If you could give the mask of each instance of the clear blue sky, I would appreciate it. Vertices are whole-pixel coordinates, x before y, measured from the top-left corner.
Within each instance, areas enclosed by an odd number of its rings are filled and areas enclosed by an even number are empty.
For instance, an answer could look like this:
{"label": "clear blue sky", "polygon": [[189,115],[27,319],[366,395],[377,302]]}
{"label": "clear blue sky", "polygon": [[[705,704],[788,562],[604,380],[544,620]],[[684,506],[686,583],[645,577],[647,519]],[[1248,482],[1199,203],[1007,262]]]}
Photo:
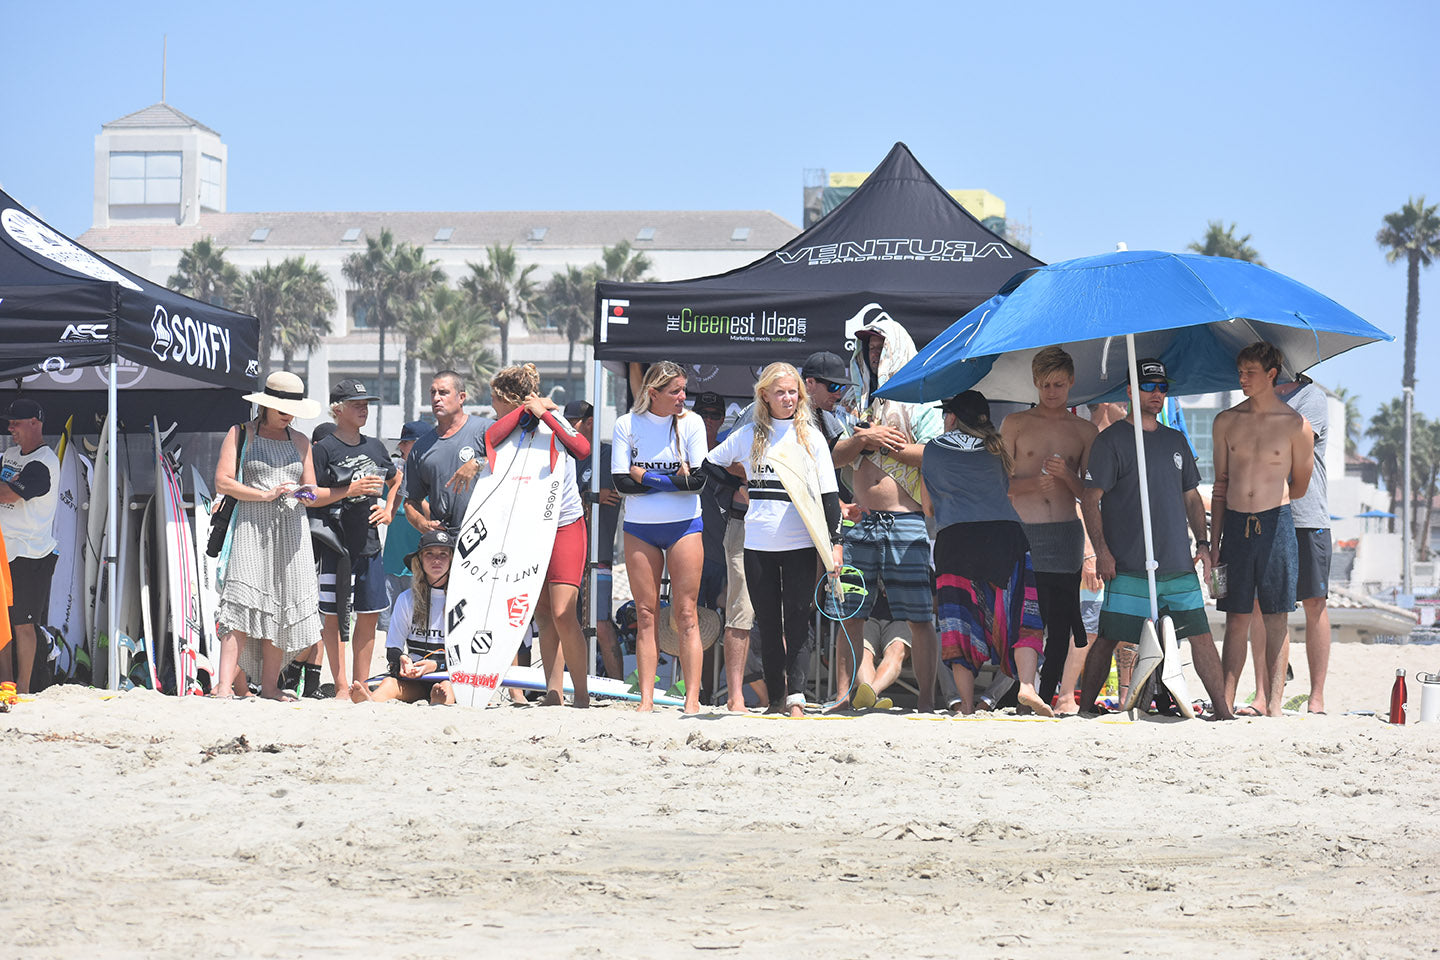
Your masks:
{"label": "clear blue sky", "polygon": [[[1237,223],[1269,265],[1315,287],[1393,334],[1403,335],[1405,268],[1387,265],[1373,238],[1384,216],[1418,193],[1440,202],[1439,3],[1387,2],[1020,4],[772,3],[714,4],[251,3],[17,4],[6,10],[7,55],[0,62],[0,184],[72,236],[90,226],[94,137],[102,124],[159,100],[162,33],[169,35],[168,101],[221,133],[230,149],[229,207],[233,210],[770,209],[799,224],[803,169],[867,170],[901,139],[947,188],[985,188],[1006,200],[1011,218],[1032,223],[1035,255],[1051,261],[1129,247],[1181,250],[1214,218]],[[1316,369],[1317,380],[1358,393],[1365,413],[1399,393],[1402,350],[1398,343],[1365,347]],[[1440,345],[1439,265],[1423,277],[1417,408],[1440,417],[1440,374],[1429,360]]]}

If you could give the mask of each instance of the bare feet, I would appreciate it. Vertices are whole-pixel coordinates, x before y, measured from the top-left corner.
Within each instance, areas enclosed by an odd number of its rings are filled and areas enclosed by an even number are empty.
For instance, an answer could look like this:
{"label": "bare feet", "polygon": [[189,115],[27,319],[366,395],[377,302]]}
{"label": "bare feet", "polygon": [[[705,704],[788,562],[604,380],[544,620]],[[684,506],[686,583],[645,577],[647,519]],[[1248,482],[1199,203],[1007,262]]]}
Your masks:
{"label": "bare feet", "polygon": [[371,702],[372,699],[368,684],[359,681],[355,681],[350,685],[348,693],[352,702],[356,703]]}
{"label": "bare feet", "polygon": [[564,706],[564,701],[563,694],[554,690],[547,690],[544,696],[537,704],[543,707]]}
{"label": "bare feet", "polygon": [[280,702],[296,702],[296,698],[287,691],[276,688],[274,689],[261,689],[260,697]]}
{"label": "bare feet", "polygon": [[590,707],[591,703],[588,693],[583,695],[578,694],[573,697],[571,704],[573,708],[585,709]]}
{"label": "bare feet", "polygon": [[803,707],[796,705],[789,706],[789,717],[794,718],[802,718],[804,715]]}
{"label": "bare feet", "polygon": [[648,713],[654,712],[654,706],[653,701],[642,698],[640,704],[636,707],[637,712]]}
{"label": "bare feet", "polygon": [[743,700],[738,701],[732,700],[727,701],[726,708],[729,712],[736,713],[744,713],[749,711]]}
{"label": "bare feet", "polygon": [[1053,711],[1054,716],[1073,716],[1079,714],[1079,706],[1073,694],[1067,695],[1062,693],[1059,697]]}
{"label": "bare feet", "polygon": [[1017,695],[1017,702],[1022,706],[1027,707],[1037,715],[1044,717],[1054,717],[1054,712],[1039,696],[1032,684],[1021,683]]}

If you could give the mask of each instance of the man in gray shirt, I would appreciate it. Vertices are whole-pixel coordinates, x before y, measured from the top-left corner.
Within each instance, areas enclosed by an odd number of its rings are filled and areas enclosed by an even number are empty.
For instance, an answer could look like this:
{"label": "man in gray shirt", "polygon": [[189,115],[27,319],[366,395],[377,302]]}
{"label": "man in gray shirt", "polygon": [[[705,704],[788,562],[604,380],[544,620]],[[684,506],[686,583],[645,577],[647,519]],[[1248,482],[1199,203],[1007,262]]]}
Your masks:
{"label": "man in gray shirt", "polygon": [[[1309,422],[1314,433],[1314,468],[1306,494],[1290,503],[1298,547],[1298,571],[1296,596],[1305,611],[1305,643],[1310,680],[1307,712],[1324,715],[1324,689],[1330,652],[1331,636],[1327,604],[1332,545],[1324,456],[1328,431],[1328,398],[1326,392],[1301,373],[1294,382],[1276,385],[1275,393]],[[1262,715],[1267,713],[1269,678],[1263,656],[1263,630],[1252,625],[1250,641],[1255,658],[1256,697],[1251,706]]]}
{"label": "man in gray shirt", "polygon": [[[455,530],[462,522],[469,502],[474,478],[483,466],[486,457],[484,433],[494,421],[465,413],[463,408],[467,398],[462,377],[453,371],[442,371],[433,378],[431,388],[432,411],[436,419],[436,431],[416,441],[405,465],[405,512],[412,526],[421,533],[439,529]],[[428,501],[428,515],[421,506]]]}

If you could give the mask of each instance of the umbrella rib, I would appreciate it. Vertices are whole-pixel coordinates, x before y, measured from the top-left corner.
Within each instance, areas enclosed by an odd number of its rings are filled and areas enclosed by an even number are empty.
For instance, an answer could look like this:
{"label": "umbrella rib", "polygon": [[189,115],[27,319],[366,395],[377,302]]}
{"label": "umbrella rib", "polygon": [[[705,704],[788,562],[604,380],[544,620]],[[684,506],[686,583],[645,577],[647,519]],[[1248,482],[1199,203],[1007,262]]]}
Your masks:
{"label": "umbrella rib", "polygon": [[[930,362],[938,357],[944,346],[947,346],[971,327],[968,326],[963,328],[923,360],[922,365],[928,366]],[[979,320],[974,325],[978,333]],[[972,332],[972,339],[974,334]],[[966,342],[968,344],[968,338]]]}

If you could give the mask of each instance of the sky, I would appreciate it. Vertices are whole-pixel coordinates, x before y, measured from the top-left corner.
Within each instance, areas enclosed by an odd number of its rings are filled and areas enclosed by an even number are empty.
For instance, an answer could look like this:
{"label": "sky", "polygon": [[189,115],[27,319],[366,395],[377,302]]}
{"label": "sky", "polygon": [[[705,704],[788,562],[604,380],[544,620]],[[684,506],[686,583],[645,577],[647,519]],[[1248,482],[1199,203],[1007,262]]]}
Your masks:
{"label": "sky", "polygon": [[[0,186],[72,237],[91,226],[94,138],[101,125],[161,99],[162,38],[168,36],[166,100],[221,134],[229,149],[230,211],[342,210],[769,209],[799,225],[805,170],[868,171],[900,140],[947,189],[988,189],[1006,202],[1010,219],[1030,226],[1034,255],[1049,262],[1128,247],[1181,251],[1217,219],[1248,235],[1267,265],[1311,285],[1398,338],[1321,364],[1311,375],[1359,396],[1364,416],[1400,393],[1406,268],[1386,263],[1374,235],[1413,195],[1440,202],[1439,5],[1431,2],[1061,3],[724,3],[382,3],[55,3],[6,6],[7,46],[0,73]],[[1427,361],[1440,345],[1439,265],[1422,275],[1416,410],[1440,418],[1440,376]]]}

